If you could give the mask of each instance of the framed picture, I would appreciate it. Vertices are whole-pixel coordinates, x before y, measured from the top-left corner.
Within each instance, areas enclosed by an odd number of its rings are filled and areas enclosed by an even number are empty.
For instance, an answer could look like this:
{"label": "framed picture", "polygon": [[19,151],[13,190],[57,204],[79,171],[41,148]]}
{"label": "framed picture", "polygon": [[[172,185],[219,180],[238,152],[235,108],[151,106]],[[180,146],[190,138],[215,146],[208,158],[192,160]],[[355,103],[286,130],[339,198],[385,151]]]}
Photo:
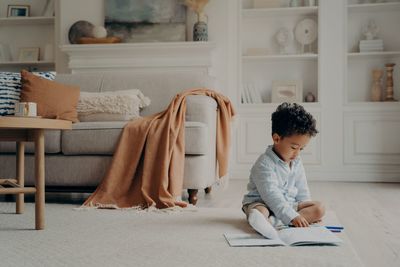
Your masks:
{"label": "framed picture", "polygon": [[296,102],[301,103],[303,98],[302,95],[302,81],[300,80],[293,80],[291,81],[273,81],[272,86],[272,92],[271,101],[274,103],[290,102],[291,103]]}
{"label": "framed picture", "polygon": [[30,6],[28,5],[8,5],[7,17],[28,17],[30,14]]}
{"label": "framed picture", "polygon": [[138,0],[105,0],[104,4],[105,14],[105,26],[110,36],[120,37],[125,43],[148,42],[177,42],[186,41],[186,7],[181,3],[184,1],[174,0],[154,0],[150,1]]}
{"label": "framed picture", "polygon": [[18,60],[22,62],[31,61],[38,61],[39,59],[39,47],[32,47],[28,48],[20,48],[19,51],[18,56]]}

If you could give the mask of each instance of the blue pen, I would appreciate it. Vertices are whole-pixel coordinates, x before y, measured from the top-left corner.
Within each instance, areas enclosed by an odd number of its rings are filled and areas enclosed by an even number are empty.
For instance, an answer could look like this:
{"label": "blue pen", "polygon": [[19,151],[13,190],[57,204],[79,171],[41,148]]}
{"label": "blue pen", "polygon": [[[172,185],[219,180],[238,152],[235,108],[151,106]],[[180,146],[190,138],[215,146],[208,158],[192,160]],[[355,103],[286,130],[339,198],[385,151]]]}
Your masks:
{"label": "blue pen", "polygon": [[342,230],[345,228],[341,226],[324,226],[328,229],[333,230]]}

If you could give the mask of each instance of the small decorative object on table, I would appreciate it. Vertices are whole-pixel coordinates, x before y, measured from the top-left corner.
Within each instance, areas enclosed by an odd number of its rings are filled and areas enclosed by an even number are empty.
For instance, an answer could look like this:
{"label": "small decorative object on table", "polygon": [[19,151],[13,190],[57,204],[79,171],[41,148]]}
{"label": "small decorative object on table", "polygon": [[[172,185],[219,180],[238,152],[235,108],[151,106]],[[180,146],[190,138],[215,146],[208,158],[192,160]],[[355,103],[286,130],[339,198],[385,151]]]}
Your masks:
{"label": "small decorative object on table", "polygon": [[381,101],[382,99],[382,91],[381,80],[383,73],[384,72],[380,69],[375,69],[372,71],[373,79],[373,83],[371,91],[371,101]]}
{"label": "small decorative object on table", "polygon": [[204,13],[204,9],[205,5],[210,1],[208,0],[185,0],[184,4],[197,14],[197,22],[194,24],[193,29],[193,41],[208,41],[208,34],[207,17]]}
{"label": "small decorative object on table", "polygon": [[387,63],[389,64],[385,64],[387,74],[386,75],[387,79],[386,80],[386,92],[385,101],[398,101],[394,99],[393,90],[394,83],[393,82],[393,74],[394,66],[397,64],[393,63]]}
{"label": "small decorative object on table", "polygon": [[36,117],[37,115],[37,104],[33,102],[17,102],[15,105],[15,111],[14,115],[18,117]]}

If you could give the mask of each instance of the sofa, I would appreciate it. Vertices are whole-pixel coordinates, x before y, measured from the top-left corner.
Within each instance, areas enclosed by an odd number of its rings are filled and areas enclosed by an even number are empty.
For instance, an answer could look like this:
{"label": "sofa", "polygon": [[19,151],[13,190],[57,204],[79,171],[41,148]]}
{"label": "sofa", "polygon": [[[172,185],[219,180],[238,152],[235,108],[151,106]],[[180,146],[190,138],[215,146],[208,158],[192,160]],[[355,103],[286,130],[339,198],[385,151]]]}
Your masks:
{"label": "sofa", "polygon": [[[54,130],[45,132],[45,165],[46,191],[90,192],[100,183],[110,163],[122,129],[128,121],[96,121],[74,123],[71,130]],[[189,71],[171,71],[169,72],[139,73],[125,72],[97,73],[57,74],[55,81],[66,84],[78,85],[82,91],[93,92],[101,92],[132,89],[139,89],[151,100],[151,104],[140,111],[140,116],[145,116],[159,112],[165,109],[176,94],[186,89],[202,87],[213,88],[214,80],[206,74]],[[216,180],[216,118],[217,105],[215,100],[207,96],[188,96],[186,100],[187,106],[185,126],[185,152],[184,175],[184,189],[188,190],[190,204],[195,204],[197,200],[197,191],[204,188],[207,194]],[[5,178],[15,177],[16,161],[14,153],[16,146],[15,142],[0,142],[0,177]],[[26,154],[25,185],[34,185],[34,167],[33,143],[28,143],[25,150]]]}

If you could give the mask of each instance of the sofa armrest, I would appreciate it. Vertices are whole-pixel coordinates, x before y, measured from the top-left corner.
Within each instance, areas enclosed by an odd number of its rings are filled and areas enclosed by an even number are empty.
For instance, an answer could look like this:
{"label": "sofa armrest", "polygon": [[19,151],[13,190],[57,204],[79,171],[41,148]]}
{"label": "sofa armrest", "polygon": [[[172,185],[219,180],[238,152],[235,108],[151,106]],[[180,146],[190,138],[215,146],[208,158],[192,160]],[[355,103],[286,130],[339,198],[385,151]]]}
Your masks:
{"label": "sofa armrest", "polygon": [[[185,162],[185,167],[184,188],[189,189],[203,189],[214,184],[216,180],[216,146],[217,112],[217,102],[211,97],[200,95],[190,95],[186,97],[186,121],[194,121],[203,123],[207,125],[207,136],[208,142],[205,148],[205,154],[200,156],[194,156],[186,155]],[[196,140],[191,140],[192,142],[196,142]]]}
{"label": "sofa armrest", "polygon": [[202,122],[208,125],[209,129],[216,128],[216,119],[217,103],[212,97],[201,95],[190,95],[186,97],[186,118],[185,116],[186,121],[193,121]]}

